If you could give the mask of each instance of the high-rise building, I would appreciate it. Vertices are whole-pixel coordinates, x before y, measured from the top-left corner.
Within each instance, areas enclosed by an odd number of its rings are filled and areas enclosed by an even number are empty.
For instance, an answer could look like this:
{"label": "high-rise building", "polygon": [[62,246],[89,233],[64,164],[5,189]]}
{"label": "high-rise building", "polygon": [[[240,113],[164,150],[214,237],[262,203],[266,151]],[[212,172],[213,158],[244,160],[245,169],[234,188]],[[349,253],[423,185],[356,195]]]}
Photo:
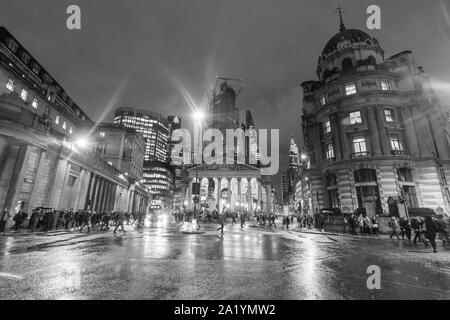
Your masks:
{"label": "high-rise building", "polygon": [[443,109],[431,88],[429,79],[422,68],[417,66],[411,51],[403,51],[388,58],[377,40],[365,32],[357,29],[346,29],[341,17],[340,31],[327,42],[318,60],[317,72],[318,80],[303,82],[303,131],[310,163],[309,171],[311,199],[314,212],[322,208],[338,208],[345,213],[350,213],[362,207],[368,215],[381,214],[393,214],[391,204],[404,201],[408,208],[425,207],[434,209],[441,207],[449,210],[450,153],[448,112]]}
{"label": "high-rise building", "polygon": [[169,146],[170,124],[168,119],[158,113],[141,109],[125,107],[116,109],[114,117],[114,124],[121,125],[135,130],[143,134],[145,143],[145,149],[143,171],[143,180],[153,198],[150,203],[150,208],[155,209],[160,209],[171,197],[173,174],[168,162]]}
{"label": "high-rise building", "polygon": [[137,132],[141,132],[143,134],[145,141],[145,150],[144,161],[157,161],[166,162],[167,160],[169,136],[169,121],[162,115],[158,113],[140,109],[125,107],[116,109],[114,117],[114,124],[119,124],[130,128],[134,128]]}

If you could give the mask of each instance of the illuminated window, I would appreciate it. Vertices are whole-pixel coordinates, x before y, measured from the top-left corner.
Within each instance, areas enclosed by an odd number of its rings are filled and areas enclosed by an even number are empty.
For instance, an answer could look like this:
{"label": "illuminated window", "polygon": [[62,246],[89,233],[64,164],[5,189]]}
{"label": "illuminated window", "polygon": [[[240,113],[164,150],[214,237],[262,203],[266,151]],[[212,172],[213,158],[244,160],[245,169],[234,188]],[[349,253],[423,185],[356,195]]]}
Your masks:
{"label": "illuminated window", "polygon": [[320,105],[322,106],[326,104],[326,98],[324,94],[322,94],[319,99]]}
{"label": "illuminated window", "polygon": [[391,150],[396,151],[402,151],[403,149],[402,145],[398,136],[391,136],[390,139],[391,146]]}
{"label": "illuminated window", "polygon": [[104,138],[105,136],[105,132],[100,132],[99,135],[100,137]]}
{"label": "illuminated window", "polygon": [[27,100],[28,92],[26,89],[22,89],[21,94],[20,96],[22,100],[26,101]]}
{"label": "illuminated window", "polygon": [[349,114],[350,120],[350,124],[354,125],[352,124],[362,123],[361,112],[359,111],[354,111],[356,112],[352,112]]}
{"label": "illuminated window", "polygon": [[65,131],[66,130],[67,126],[66,122],[64,120],[62,127]]}
{"label": "illuminated window", "polygon": [[331,132],[331,125],[330,121],[326,121],[323,126],[324,134],[327,134]]}
{"label": "illuminated window", "polygon": [[73,130],[71,126],[69,129],[69,134],[72,134],[73,132]]}
{"label": "illuminated window", "polygon": [[391,86],[389,81],[381,81],[381,87],[383,91],[389,91],[391,90]]}
{"label": "illuminated window", "polygon": [[353,149],[354,153],[363,155],[364,153],[365,155],[367,151],[365,137],[361,136],[358,136],[353,138]]}
{"label": "illuminated window", "polygon": [[350,83],[350,84],[345,85],[345,94],[348,95],[356,94],[357,93],[356,89],[356,85],[354,83]]}
{"label": "illuminated window", "polygon": [[60,117],[58,114],[55,119],[55,124],[59,125],[60,121]]}
{"label": "illuminated window", "polygon": [[11,79],[9,79],[7,85],[6,84],[7,89],[9,89],[11,91],[15,90],[14,89],[15,84],[13,80]]}
{"label": "illuminated window", "polygon": [[32,102],[32,106],[36,109],[38,108],[38,102],[36,98],[34,98]]}
{"label": "illuminated window", "polygon": [[390,123],[394,122],[394,120],[393,111],[390,109],[386,109],[384,110],[385,120],[386,122],[390,122]]}
{"label": "illuminated window", "polygon": [[328,143],[326,149],[326,158],[329,159],[333,159],[334,157],[334,150],[333,145],[332,143]]}

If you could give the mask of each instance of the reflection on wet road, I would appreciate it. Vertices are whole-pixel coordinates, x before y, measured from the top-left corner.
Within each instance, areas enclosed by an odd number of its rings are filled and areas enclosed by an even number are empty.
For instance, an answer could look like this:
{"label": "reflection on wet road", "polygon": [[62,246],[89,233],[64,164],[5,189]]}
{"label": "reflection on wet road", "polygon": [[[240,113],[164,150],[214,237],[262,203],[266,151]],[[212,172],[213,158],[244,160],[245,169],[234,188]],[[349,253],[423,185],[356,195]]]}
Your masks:
{"label": "reflection on wet road", "polygon": [[[262,230],[248,226],[242,231],[238,225],[227,224],[222,238],[215,229],[216,225],[203,226],[204,234],[181,234],[175,223],[165,216],[158,216],[147,222],[145,229],[139,230],[129,227],[126,234],[113,235],[112,231],[85,233],[60,231],[49,234],[4,236],[0,241],[0,299],[387,299],[394,298],[417,299],[450,299],[450,251],[442,250],[436,254],[421,248],[410,247],[399,242],[385,239],[373,239],[345,237],[282,231]],[[367,269],[371,265],[378,265],[381,269],[381,290],[369,290],[366,285]]]}

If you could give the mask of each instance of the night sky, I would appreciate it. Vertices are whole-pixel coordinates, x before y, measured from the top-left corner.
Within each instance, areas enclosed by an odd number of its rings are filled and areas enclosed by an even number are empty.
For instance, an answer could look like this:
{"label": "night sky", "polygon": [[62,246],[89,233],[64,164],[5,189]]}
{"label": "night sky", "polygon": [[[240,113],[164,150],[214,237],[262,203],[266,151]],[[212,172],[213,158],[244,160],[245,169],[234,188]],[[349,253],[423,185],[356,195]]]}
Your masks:
{"label": "night sky", "polygon": [[[445,105],[450,105],[450,2],[437,0],[425,1],[398,0],[394,1],[260,0],[160,0],[125,1],[85,0],[70,1],[60,0],[1,0],[0,23],[10,31],[66,90],[73,100],[95,120],[106,114],[104,121],[112,120],[112,109],[121,106],[130,106],[156,111],[166,115],[180,115],[185,117],[191,113],[183,97],[174,83],[180,84],[200,103],[217,75],[244,78],[245,87],[238,99],[238,107],[242,110],[251,109],[257,128],[280,128],[281,161],[282,169],[286,169],[289,137],[292,133],[301,145],[301,114],[302,96],[300,83],[307,80],[316,80],[317,59],[326,43],[338,30],[338,17],[335,9],[340,3],[344,8],[344,21],[347,28],[358,28],[377,38],[388,57],[403,50],[412,50],[418,62],[435,81],[435,89],[442,95]],[[80,5],[82,12],[82,30],[72,32],[66,28],[66,7],[71,4]],[[377,3],[382,9],[382,29],[377,31],[366,30],[366,7]],[[279,177],[273,182],[279,186]]]}

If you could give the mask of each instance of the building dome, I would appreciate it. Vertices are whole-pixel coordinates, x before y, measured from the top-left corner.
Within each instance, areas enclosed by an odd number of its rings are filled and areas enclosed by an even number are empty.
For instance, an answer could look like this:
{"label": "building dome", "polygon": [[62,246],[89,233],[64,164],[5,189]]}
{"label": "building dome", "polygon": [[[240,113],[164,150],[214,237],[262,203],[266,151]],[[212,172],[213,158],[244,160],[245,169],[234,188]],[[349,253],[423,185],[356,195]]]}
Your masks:
{"label": "building dome", "polygon": [[339,43],[349,42],[350,44],[359,43],[364,43],[368,45],[378,45],[378,41],[366,33],[360,30],[356,29],[344,29],[335,35],[328,41],[323,50],[322,55],[327,55],[332,52],[337,50]]}

